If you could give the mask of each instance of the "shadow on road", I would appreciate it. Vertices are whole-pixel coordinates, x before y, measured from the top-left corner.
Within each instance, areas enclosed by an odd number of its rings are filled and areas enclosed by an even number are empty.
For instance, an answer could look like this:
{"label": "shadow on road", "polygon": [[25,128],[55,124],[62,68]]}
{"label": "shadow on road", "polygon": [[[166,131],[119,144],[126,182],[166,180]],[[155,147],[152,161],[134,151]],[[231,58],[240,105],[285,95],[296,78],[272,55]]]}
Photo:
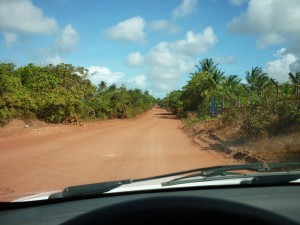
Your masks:
{"label": "shadow on road", "polygon": [[175,114],[171,112],[168,112],[164,113],[156,113],[155,116],[156,117],[163,119],[178,119],[176,115],[177,114]]}
{"label": "shadow on road", "polygon": [[157,113],[154,115],[176,115],[174,113],[170,112],[167,112],[163,113]]}

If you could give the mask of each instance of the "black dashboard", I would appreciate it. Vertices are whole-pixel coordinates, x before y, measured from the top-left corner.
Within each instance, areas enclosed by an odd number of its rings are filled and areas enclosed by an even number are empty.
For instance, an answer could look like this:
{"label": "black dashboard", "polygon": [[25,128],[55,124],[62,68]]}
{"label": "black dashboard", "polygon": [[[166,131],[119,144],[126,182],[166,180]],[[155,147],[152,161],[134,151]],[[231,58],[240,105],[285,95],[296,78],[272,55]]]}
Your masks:
{"label": "black dashboard", "polygon": [[161,191],[154,191],[127,193],[107,195],[103,195],[96,198],[83,199],[45,204],[41,201],[37,203],[25,203],[20,205],[27,206],[22,208],[19,206],[14,209],[13,203],[9,203],[11,208],[6,210],[3,204],[0,213],[0,224],[7,225],[13,224],[16,225],[39,224],[48,225],[61,224],[77,217],[85,215],[94,210],[99,210],[130,202],[146,199],[157,199],[166,200],[165,204],[168,205],[168,201],[179,196],[184,199],[206,199],[219,200],[233,203],[232,207],[228,210],[234,211],[239,209],[239,205],[244,205],[249,206],[253,209],[263,210],[263,212],[269,212],[289,220],[295,224],[300,224],[300,185],[296,184],[289,184],[291,185],[271,186],[239,187],[234,186],[224,187],[189,188],[181,189],[173,189]]}

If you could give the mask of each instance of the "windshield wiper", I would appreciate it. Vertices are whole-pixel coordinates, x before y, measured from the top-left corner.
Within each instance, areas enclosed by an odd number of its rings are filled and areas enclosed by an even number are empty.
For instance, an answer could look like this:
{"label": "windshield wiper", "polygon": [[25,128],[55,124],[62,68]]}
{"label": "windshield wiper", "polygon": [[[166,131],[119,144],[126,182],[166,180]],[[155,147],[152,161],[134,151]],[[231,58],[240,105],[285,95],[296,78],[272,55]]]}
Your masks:
{"label": "windshield wiper", "polygon": [[[239,165],[221,166],[209,167],[200,169],[193,174],[174,179],[170,181],[162,183],[162,186],[168,186],[181,184],[185,183],[189,183],[214,180],[224,179],[226,175],[232,175],[227,178],[240,178],[247,177],[247,174],[230,172],[233,171],[244,170],[264,173],[269,172],[292,171],[290,170],[300,169],[300,162],[282,162],[268,163],[263,162],[259,163],[245,164]],[[261,184],[263,182],[261,178],[260,180]],[[252,183],[258,182],[258,179]],[[249,176],[253,176],[251,173]],[[197,178],[195,179],[189,179],[191,178]],[[290,181],[290,179],[286,179]]]}
{"label": "windshield wiper", "polygon": [[[237,165],[224,166],[220,166],[201,168],[173,173],[165,174],[157,176],[136,179],[132,179],[106,182],[67,187],[61,192],[50,195],[48,199],[57,198],[61,198],[79,196],[97,195],[107,192],[123,185],[138,182],[163,178],[180,175],[189,174],[189,175],[174,179],[170,181],[162,183],[162,186],[168,186],[175,185],[183,183],[198,182],[212,180],[223,179],[227,175],[231,175],[230,178],[237,178],[246,177],[246,174],[238,173],[231,172],[231,171],[244,170],[260,172],[264,173],[265,172],[279,171],[283,170],[288,171],[300,168],[300,162],[296,163],[257,163]],[[263,182],[262,179],[253,181],[254,182]],[[189,178],[195,178],[193,179],[187,179]]]}
{"label": "windshield wiper", "polygon": [[258,185],[267,184],[280,184],[287,183],[300,179],[300,175],[298,171],[298,173],[292,173],[276,174],[270,175],[266,174],[262,175],[254,175],[253,179],[241,181],[242,186],[243,184],[252,184]]}
{"label": "windshield wiper", "polygon": [[98,183],[82,185],[75,186],[71,186],[66,188],[61,192],[55,193],[49,196],[49,199],[57,198],[61,198],[79,196],[85,196],[98,194],[102,194],[106,192],[116,188],[124,184],[129,184],[133,181],[129,179],[127,180],[114,181]]}

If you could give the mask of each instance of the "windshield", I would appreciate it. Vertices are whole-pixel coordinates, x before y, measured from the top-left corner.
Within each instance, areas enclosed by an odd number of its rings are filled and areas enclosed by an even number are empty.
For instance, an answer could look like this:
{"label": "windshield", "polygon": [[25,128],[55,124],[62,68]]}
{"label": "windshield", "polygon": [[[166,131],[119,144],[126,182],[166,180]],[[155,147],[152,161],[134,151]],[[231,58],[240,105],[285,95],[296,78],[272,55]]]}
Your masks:
{"label": "windshield", "polygon": [[[101,186],[105,191],[148,177],[159,177],[171,173],[177,177],[185,171],[199,171],[199,168],[214,167],[217,171],[207,170],[210,174],[227,175],[231,169],[222,167],[255,163],[249,168],[256,168],[251,173],[271,173],[269,162],[300,162],[300,56],[299,52],[300,36],[300,1],[260,0],[148,0],[85,0],[0,0],[0,202],[9,202],[34,195],[58,193],[71,186],[101,183],[89,188],[92,193]],[[246,170],[250,166],[241,166],[239,170]],[[208,175],[202,171],[197,175]],[[277,168],[284,167],[276,163]],[[77,191],[82,188],[72,188]]]}

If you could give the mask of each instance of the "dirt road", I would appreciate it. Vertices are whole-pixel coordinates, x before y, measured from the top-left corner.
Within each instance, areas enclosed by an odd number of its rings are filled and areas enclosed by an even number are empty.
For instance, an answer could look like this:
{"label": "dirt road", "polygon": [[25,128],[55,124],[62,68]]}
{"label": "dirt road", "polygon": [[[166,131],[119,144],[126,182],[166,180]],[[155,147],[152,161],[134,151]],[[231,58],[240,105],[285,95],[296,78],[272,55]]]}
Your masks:
{"label": "dirt road", "polygon": [[54,190],[59,190],[67,186],[113,180],[144,177],[208,166],[231,163],[213,151],[203,150],[192,142],[180,128],[181,122],[173,115],[162,109],[154,108],[137,119],[131,120],[118,120],[87,124],[82,128],[60,125],[33,130],[20,135],[12,135],[0,138],[0,201],[7,201],[27,195]]}

